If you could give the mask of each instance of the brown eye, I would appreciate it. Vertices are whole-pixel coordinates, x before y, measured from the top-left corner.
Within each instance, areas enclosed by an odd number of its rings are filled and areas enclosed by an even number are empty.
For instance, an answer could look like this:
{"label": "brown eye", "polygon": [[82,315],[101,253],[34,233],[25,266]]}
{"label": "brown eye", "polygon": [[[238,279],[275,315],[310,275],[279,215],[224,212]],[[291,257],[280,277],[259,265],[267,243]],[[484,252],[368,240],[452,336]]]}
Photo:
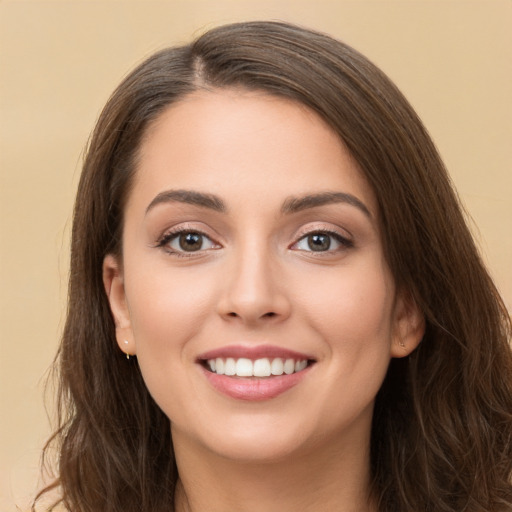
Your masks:
{"label": "brown eye", "polygon": [[337,233],[326,231],[316,231],[308,234],[299,239],[292,247],[291,249],[308,252],[328,252],[332,253],[353,247],[353,242]]}
{"label": "brown eye", "polygon": [[330,249],[331,243],[331,237],[326,234],[312,234],[307,236],[307,245],[311,251],[326,251]]}
{"label": "brown eye", "polygon": [[164,248],[169,252],[175,254],[193,253],[196,252],[219,248],[219,245],[214,242],[206,235],[200,232],[184,230],[168,234],[160,241],[158,245]]}
{"label": "brown eye", "polygon": [[178,240],[179,246],[181,250],[189,252],[197,251],[201,249],[203,245],[203,235],[196,233],[193,232],[189,233],[183,233],[179,235]]}

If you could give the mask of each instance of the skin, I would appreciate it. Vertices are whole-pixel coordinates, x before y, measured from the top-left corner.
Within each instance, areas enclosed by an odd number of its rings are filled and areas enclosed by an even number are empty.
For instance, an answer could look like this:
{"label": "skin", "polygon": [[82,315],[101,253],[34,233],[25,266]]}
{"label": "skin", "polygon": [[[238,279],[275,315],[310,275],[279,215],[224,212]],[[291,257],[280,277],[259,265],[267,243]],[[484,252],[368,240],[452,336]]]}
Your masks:
{"label": "skin", "polygon": [[[374,400],[392,357],[405,357],[418,345],[425,325],[415,305],[398,294],[383,255],[375,196],[342,142],[318,116],[301,105],[263,93],[240,90],[198,91],[166,110],[149,129],[141,147],[135,182],[126,206],[122,264],[109,254],[104,261],[104,281],[116,324],[117,341],[122,351],[136,355],[149,391],[170,420],[180,478],[175,506],[178,510],[241,511],[326,510],[355,511],[373,510],[368,501],[370,431]],[[201,353],[229,345],[256,346],[266,344],[312,355],[315,362],[296,386],[272,399],[257,401],[237,400],[213,389],[196,357]],[[348,194],[362,203],[333,202],[291,212],[282,212],[289,199],[328,192]],[[224,204],[224,211],[161,196],[169,191],[184,190],[216,195]],[[205,233],[200,250],[184,252],[176,237],[162,245],[162,238],[177,230]],[[334,232],[329,250],[312,251],[306,235],[312,232]],[[336,241],[336,235],[348,240],[347,244]]]}

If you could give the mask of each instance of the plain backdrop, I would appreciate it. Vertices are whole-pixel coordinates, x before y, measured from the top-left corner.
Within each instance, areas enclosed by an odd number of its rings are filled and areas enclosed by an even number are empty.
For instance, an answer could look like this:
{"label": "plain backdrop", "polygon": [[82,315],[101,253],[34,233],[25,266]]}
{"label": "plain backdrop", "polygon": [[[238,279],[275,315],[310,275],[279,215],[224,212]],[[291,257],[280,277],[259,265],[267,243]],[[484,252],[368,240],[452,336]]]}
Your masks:
{"label": "plain backdrop", "polygon": [[103,104],[123,76],[139,62],[161,47],[189,41],[193,36],[221,23],[252,19],[288,20],[327,32],[354,46],[377,64],[396,82],[423,119],[446,163],[466,207],[480,249],[508,305],[512,307],[512,98],[512,0],[417,0],[387,1],[265,0],[73,1],[0,1],[0,396],[0,510],[7,512],[25,508],[38,484],[38,455],[50,429],[43,404],[43,379],[53,358],[64,320],[71,211],[84,145]]}

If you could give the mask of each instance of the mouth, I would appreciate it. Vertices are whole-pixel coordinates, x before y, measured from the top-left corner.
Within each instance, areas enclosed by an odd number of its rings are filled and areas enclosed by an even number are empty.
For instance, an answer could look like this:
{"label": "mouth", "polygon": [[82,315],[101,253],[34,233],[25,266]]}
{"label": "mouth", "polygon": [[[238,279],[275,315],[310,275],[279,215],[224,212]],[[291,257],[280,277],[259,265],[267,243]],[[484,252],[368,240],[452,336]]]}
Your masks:
{"label": "mouth", "polygon": [[202,360],[201,363],[207,371],[220,375],[249,378],[251,377],[262,378],[270,378],[285,375],[290,375],[301,372],[314,363],[314,360],[308,359],[283,358],[279,357],[271,358],[267,357],[254,360],[248,358],[220,357]]}
{"label": "mouth", "polygon": [[248,401],[260,401],[274,398],[298,385],[309,373],[316,360],[309,355],[273,346],[239,346],[226,347],[214,350],[201,355],[196,361],[202,369],[203,373],[214,389],[231,398]]}

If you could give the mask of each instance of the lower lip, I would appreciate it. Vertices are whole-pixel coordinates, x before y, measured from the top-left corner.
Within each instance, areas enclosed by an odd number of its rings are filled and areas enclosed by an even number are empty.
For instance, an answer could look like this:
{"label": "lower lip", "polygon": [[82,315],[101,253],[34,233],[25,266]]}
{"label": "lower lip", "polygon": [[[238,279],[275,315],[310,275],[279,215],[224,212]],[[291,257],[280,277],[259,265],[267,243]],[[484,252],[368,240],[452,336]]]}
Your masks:
{"label": "lower lip", "polygon": [[238,377],[232,377],[224,375],[219,375],[201,367],[206,377],[214,388],[218,391],[234,399],[249,401],[259,401],[268,400],[276,397],[287,391],[297,385],[307,374],[311,367],[309,366],[301,371],[293,374],[261,378],[254,377],[250,378]]}

